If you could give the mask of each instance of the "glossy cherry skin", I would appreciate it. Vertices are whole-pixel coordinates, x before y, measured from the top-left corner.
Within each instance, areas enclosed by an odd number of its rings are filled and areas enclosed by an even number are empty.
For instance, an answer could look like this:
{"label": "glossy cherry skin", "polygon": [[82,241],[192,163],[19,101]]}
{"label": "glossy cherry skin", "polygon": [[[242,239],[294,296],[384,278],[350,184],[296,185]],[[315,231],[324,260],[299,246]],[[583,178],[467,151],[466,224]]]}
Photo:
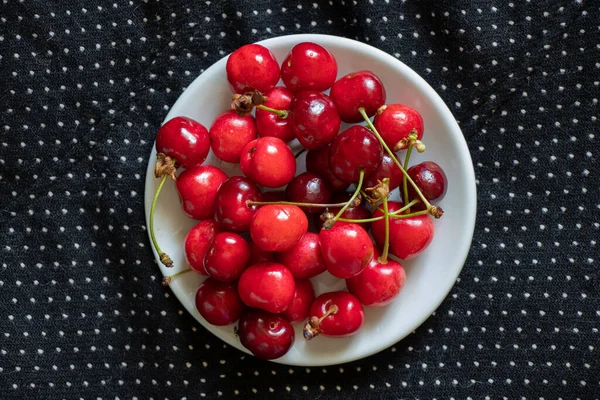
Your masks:
{"label": "glossy cherry skin", "polygon": [[204,266],[204,259],[218,231],[218,227],[217,222],[211,219],[208,219],[200,222],[189,231],[184,241],[184,250],[186,260],[192,270],[202,275],[208,275]]}
{"label": "glossy cherry skin", "polygon": [[239,163],[242,152],[245,146],[257,137],[257,132],[255,120],[251,115],[243,116],[239,116],[234,110],[230,110],[216,117],[209,131],[211,147],[215,155],[221,160],[232,163]]}
{"label": "glossy cherry skin", "polygon": [[248,206],[246,201],[261,201],[261,194],[260,190],[256,184],[246,177],[235,176],[231,177],[221,184],[215,200],[215,218],[219,225],[219,229],[224,231],[243,232],[248,231],[253,213],[257,210],[258,206]]}
{"label": "glossy cherry skin", "polygon": [[293,324],[306,321],[308,317],[311,306],[315,298],[315,294],[314,289],[310,280],[295,280],[295,291],[294,296],[291,302],[282,314],[289,322]]}
{"label": "glossy cherry skin", "polygon": [[336,222],[334,226],[328,230],[322,229],[319,234],[321,245],[321,252],[327,271],[338,278],[345,279],[349,278],[358,274],[366,267],[373,257],[374,251],[374,246],[367,232],[358,224],[341,222]]}
{"label": "glossy cherry skin", "polygon": [[307,171],[320,175],[327,183],[332,192],[337,192],[346,190],[348,188],[349,184],[341,180],[334,175],[329,166],[329,152],[331,145],[330,145],[322,149],[314,150],[309,150],[306,154],[306,165]]}
{"label": "glossy cherry skin", "polygon": [[398,187],[402,183],[403,175],[401,171],[390,156],[384,152],[382,158],[381,162],[377,168],[369,177],[365,179],[364,186],[367,187],[372,187],[376,185],[378,180],[383,180],[383,178],[389,178],[389,187],[390,191]]}
{"label": "glossy cherry skin", "polygon": [[326,271],[325,265],[321,253],[320,239],[318,234],[311,232],[306,232],[298,242],[290,249],[283,252],[277,253],[277,258],[278,262],[286,266],[291,272],[296,279],[310,279]]}
{"label": "glossy cherry skin", "polygon": [[204,262],[206,272],[214,279],[224,282],[232,282],[238,279],[244,269],[248,266],[251,254],[251,249],[249,243],[241,236],[235,233],[229,232],[220,232],[215,235],[214,240],[207,253]]}
{"label": "glossy cherry skin", "polygon": [[387,262],[383,264],[378,261],[379,255],[377,250],[373,258],[367,267],[358,275],[345,280],[349,292],[356,296],[363,305],[369,307],[382,307],[392,302],[400,292],[404,285],[406,274],[402,265],[398,262],[388,258]]}
{"label": "glossy cherry skin", "polygon": [[268,360],[275,359],[281,357],[287,353],[294,343],[295,339],[295,335],[293,327],[283,316],[270,313],[265,311],[250,309],[243,314],[238,324],[238,335],[243,346],[259,359]]}
{"label": "glossy cherry skin", "polygon": [[291,272],[282,264],[271,262],[266,262],[253,265],[244,270],[238,282],[238,291],[243,302],[250,307],[255,308],[259,308],[270,312],[277,313],[285,311],[292,300],[294,296],[295,286],[294,278]]}
{"label": "glossy cherry skin", "polygon": [[163,153],[168,156],[176,159],[176,164],[184,168],[189,168],[201,165],[205,160],[210,150],[210,141],[207,129],[200,123],[192,119],[184,117],[175,117],[161,126],[156,135],[156,147],[157,153]]}
{"label": "glossy cherry skin", "polygon": [[280,71],[278,63],[271,51],[265,47],[257,44],[248,44],[239,48],[229,56],[226,65],[227,78],[231,86],[236,93],[242,93],[250,91],[254,89],[264,93],[272,89],[278,83],[280,76]]}
{"label": "glossy cherry skin", "polygon": [[308,221],[306,215],[299,207],[291,205],[266,205],[259,208],[252,217],[250,225],[250,234],[254,243],[264,251],[285,251],[291,249],[307,231],[308,227]]}
{"label": "glossy cherry skin", "polygon": [[418,134],[418,140],[422,139],[424,130],[424,125],[422,116],[414,108],[401,104],[389,104],[381,107],[377,110],[373,123],[378,132],[389,147],[393,149],[396,144],[402,139],[407,138],[412,129],[416,129]]}
{"label": "glossy cherry skin", "polygon": [[337,136],[331,145],[329,153],[329,165],[334,175],[343,181],[350,183],[357,183],[359,179],[360,168],[364,169],[364,177],[367,178],[376,171],[382,159],[383,153],[382,147],[375,136],[370,131],[364,127],[359,125],[354,125]]}
{"label": "glossy cherry skin", "polygon": [[309,314],[309,318],[315,317],[320,318],[325,315],[332,305],[336,305],[338,310],[335,314],[331,314],[326,317],[320,322],[319,327],[322,331],[321,334],[330,337],[347,337],[357,332],[364,322],[364,309],[359,300],[353,295],[344,291],[336,291],[323,294],[317,297],[311,306]]}
{"label": "glossy cherry skin", "polygon": [[329,96],[317,91],[305,91],[297,94],[292,101],[288,118],[292,120],[292,127],[296,137],[303,147],[309,150],[319,149],[324,147],[332,141],[338,133],[341,125],[341,120],[334,103]]}
{"label": "glossy cherry skin", "polygon": [[211,278],[207,278],[198,288],[196,293],[195,300],[196,307],[201,316],[208,322],[213,325],[220,326],[228,325],[239,320],[245,307],[238,294],[236,284],[221,282]]}
{"label": "glossy cherry skin", "polygon": [[[351,219],[366,219],[371,218],[371,211],[367,208],[366,203],[363,199],[358,207],[348,207],[341,216],[342,218]],[[332,203],[341,203],[348,202],[352,195],[351,193],[345,192],[340,192],[335,194],[334,194],[331,200]],[[370,227],[370,222],[366,222],[362,223],[357,223],[367,231],[368,231]],[[342,207],[333,207],[328,210],[335,215],[340,211]],[[324,222],[319,216],[317,221],[317,225],[320,229],[323,226]]]}
{"label": "glossy cherry skin", "polygon": [[324,91],[330,88],[336,80],[338,68],[336,60],[330,52],[318,44],[310,42],[303,42],[294,46],[283,62],[281,69],[281,77],[285,85],[295,93],[308,90]]}
{"label": "glossy cherry skin", "polygon": [[[411,167],[407,170],[408,174],[419,188],[424,196],[428,201],[437,203],[443,199],[447,190],[447,178],[442,168],[436,163],[432,161],[426,161]],[[419,197],[412,185],[408,182],[407,187],[409,199],[419,199]],[[424,203],[417,203],[414,208],[417,210],[424,210],[425,208]]]}
{"label": "glossy cherry skin", "polygon": [[[412,217],[399,219],[391,218],[389,226],[390,237],[389,244],[389,252],[397,257],[401,259],[411,259],[423,252],[432,241],[434,233],[434,224],[432,218],[428,215],[421,215]],[[379,248],[383,248],[385,236],[385,220],[372,222],[371,232]],[[396,211],[402,207],[401,203],[393,201],[388,202],[389,212]],[[383,216],[381,211],[375,210],[373,217]]]}
{"label": "glossy cherry skin", "polygon": [[214,203],[219,187],[228,177],[223,171],[216,167],[209,165],[203,165],[184,170],[177,178],[176,187],[179,197],[181,206],[185,214],[189,217],[198,220],[209,218],[214,215]]}
{"label": "glossy cherry skin", "polygon": [[[295,138],[290,119],[280,117],[274,113],[257,108],[255,116],[258,133],[261,137],[277,137],[285,142],[289,142]],[[264,105],[271,108],[279,110],[289,110],[293,95],[291,91],[284,87],[276,87],[263,94],[269,99]]]}
{"label": "glossy cherry skin", "polygon": [[381,106],[385,104],[386,96],[386,92],[382,82],[375,74],[370,71],[363,70],[349,74],[341,78],[334,83],[331,89],[330,95],[334,102],[341,118],[343,122],[352,123],[360,122],[364,120],[359,111],[360,108],[364,108],[369,117],[373,116]]}
{"label": "glossy cherry skin", "polygon": [[[286,197],[288,201],[293,202],[320,204],[326,204],[330,201],[332,194],[325,180],[319,175],[309,172],[305,172],[295,177],[288,185],[286,189]],[[319,207],[301,207],[301,209],[308,213],[319,213],[324,209]]]}
{"label": "glossy cherry skin", "polygon": [[287,184],[293,179],[296,172],[296,161],[293,153],[286,143],[279,138],[271,137],[264,137],[252,141],[246,145],[241,154],[240,165],[242,172],[251,179],[258,184],[270,188],[275,188],[283,186]]}
{"label": "glossy cherry skin", "polygon": [[250,256],[249,265],[252,265],[264,262],[274,262],[276,259],[276,254],[278,253],[265,251],[261,249],[254,242],[250,242]]}

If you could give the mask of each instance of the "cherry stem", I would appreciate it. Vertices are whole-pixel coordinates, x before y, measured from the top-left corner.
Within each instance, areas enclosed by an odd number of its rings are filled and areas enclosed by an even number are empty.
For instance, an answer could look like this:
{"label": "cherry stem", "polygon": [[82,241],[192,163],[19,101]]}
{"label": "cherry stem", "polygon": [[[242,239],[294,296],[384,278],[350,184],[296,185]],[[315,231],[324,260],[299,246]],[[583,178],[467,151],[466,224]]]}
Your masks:
{"label": "cherry stem", "polygon": [[419,188],[408,174],[399,161],[398,161],[393,152],[385,142],[371,121],[363,107],[360,107],[359,110],[360,114],[361,114],[374,135],[376,136],[380,143],[404,175],[404,178],[408,180],[414,188],[421,200],[429,211],[431,204],[424,196]]}
{"label": "cherry stem", "polygon": [[[401,213],[407,210],[410,210],[410,207],[418,203],[421,200],[415,199],[413,200],[404,206],[400,209],[390,213],[390,215],[396,215]],[[406,212],[409,213],[411,212]]]}
{"label": "cherry stem", "polygon": [[331,304],[333,305],[330,305],[326,313],[318,320],[319,324],[326,318],[330,315],[335,314],[340,310],[336,304]]}
{"label": "cherry stem", "polygon": [[288,116],[288,110],[282,110],[274,109],[270,107],[263,105],[257,105],[256,108],[273,113],[277,115],[280,119],[286,119]]}
{"label": "cherry stem", "polygon": [[385,232],[384,246],[382,252],[383,253],[379,256],[378,260],[382,265],[387,263],[389,247],[389,220],[390,216],[389,211],[387,197],[384,197],[382,201],[384,210]]}
{"label": "cherry stem", "polygon": [[[405,156],[404,165],[404,169],[407,170],[413,146],[413,141],[409,142],[407,150]],[[407,182],[406,175],[404,175],[403,178],[403,196],[404,204],[408,204],[408,197]],[[408,208],[406,213],[410,213],[410,208]]]}
{"label": "cherry stem", "polygon": [[165,253],[161,249],[156,239],[154,229],[154,217],[156,204],[160,193],[164,184],[169,176],[170,175],[163,175],[156,191],[151,205],[149,226],[152,243],[156,250],[159,256],[160,260],[167,268],[173,268],[173,263],[170,257]]}
{"label": "cherry stem", "polygon": [[275,201],[271,202],[253,201],[249,200],[245,202],[248,207],[252,206],[275,205],[293,205],[301,207],[312,207],[329,208],[333,208],[342,207],[348,205],[348,203],[338,203],[328,204],[308,203],[294,202],[282,201]]}
{"label": "cherry stem", "polygon": [[[394,212],[388,214],[390,218],[397,219],[401,219],[408,218],[420,215],[428,214],[428,210],[424,210],[410,214],[400,214],[404,211],[409,207],[406,206]],[[366,223],[378,221],[382,220],[386,217],[382,216],[375,217],[364,219],[352,219],[340,218],[337,220],[341,222],[360,223]],[[417,202],[419,200],[412,200]]]}
{"label": "cherry stem", "polygon": [[169,286],[173,278],[189,272],[192,271],[189,267],[188,269],[183,270],[171,275],[167,276],[166,276],[162,279],[161,284],[164,286]]}
{"label": "cherry stem", "polygon": [[349,207],[352,204],[359,194],[361,190],[364,178],[364,170],[362,167],[359,172],[359,180],[357,184],[356,189],[353,194],[349,200],[340,210],[334,217],[334,221],[337,221],[341,216]]}

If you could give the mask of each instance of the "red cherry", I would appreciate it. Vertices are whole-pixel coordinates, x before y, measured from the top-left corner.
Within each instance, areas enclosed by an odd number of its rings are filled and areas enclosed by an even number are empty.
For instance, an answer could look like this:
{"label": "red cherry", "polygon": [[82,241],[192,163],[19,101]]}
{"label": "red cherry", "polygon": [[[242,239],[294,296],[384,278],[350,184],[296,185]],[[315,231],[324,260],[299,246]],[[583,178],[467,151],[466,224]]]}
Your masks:
{"label": "red cherry", "polygon": [[278,191],[267,191],[262,194],[262,201],[265,202],[275,202],[286,201],[286,198],[285,191],[281,190],[276,190]]}
{"label": "red cherry", "polygon": [[374,251],[374,246],[367,232],[360,226],[354,223],[336,222],[333,227],[328,230],[322,229],[319,234],[321,245],[321,253],[327,270],[333,275],[339,278],[344,279],[349,278],[358,274],[366,267],[373,257]]}
{"label": "red cherry", "polygon": [[176,159],[176,163],[183,168],[189,168],[200,165],[205,161],[210,149],[210,141],[207,129],[200,123],[192,119],[184,117],[176,117],[164,123],[158,131],[156,138],[156,147],[157,153],[164,153],[165,155]]}
{"label": "red cherry", "polygon": [[[295,177],[288,185],[286,189],[286,197],[289,201],[294,202],[320,204],[327,204],[331,198],[332,194],[324,179],[319,175],[309,172],[305,172]],[[301,207],[302,210],[309,213],[318,213],[322,211],[322,208],[314,207]]]}
{"label": "red cherry", "polygon": [[205,268],[208,274],[215,279],[225,282],[231,282],[237,280],[243,271],[248,265],[251,253],[250,245],[243,237],[235,233],[227,232],[221,232],[216,234],[215,238],[206,255],[204,262]]}
{"label": "red cherry", "polygon": [[308,317],[310,308],[315,298],[315,294],[314,289],[310,280],[295,280],[295,291],[293,299],[282,315],[291,323],[295,323],[304,322]]}
{"label": "red cherry", "polygon": [[[289,142],[295,138],[290,118],[281,118],[273,112],[267,111],[257,108],[255,116],[256,120],[256,124],[258,132],[261,137],[277,137],[285,142]],[[289,110],[293,95],[291,91],[284,87],[276,87],[264,94],[269,100],[263,104],[266,106],[278,110]]]}
{"label": "red cherry", "polygon": [[[440,202],[444,197],[447,190],[447,178],[442,168],[436,163],[432,161],[426,161],[411,167],[407,170],[408,174],[419,188],[424,197],[430,202]],[[409,199],[419,199],[418,195],[410,183],[407,186]],[[426,209],[423,203],[418,203],[413,207],[417,210],[422,210]]]}
{"label": "red cherry", "polygon": [[246,201],[261,201],[261,191],[252,181],[247,178],[238,176],[233,176],[222,183],[215,200],[215,218],[218,223],[221,230],[237,232],[244,232],[249,230],[250,222],[253,214],[257,208],[256,206],[248,206]]}
{"label": "red cherry", "polygon": [[376,251],[373,258],[369,264],[361,273],[354,277],[345,280],[349,292],[358,298],[363,305],[370,307],[380,307],[389,304],[400,292],[404,285],[406,274],[404,268],[399,262],[389,259],[384,265],[378,261],[378,252]]}
{"label": "red cherry", "polygon": [[298,242],[290,249],[283,252],[277,253],[277,260],[288,268],[296,279],[310,279],[320,274],[326,270],[322,256],[319,235],[311,232],[306,232]]}
{"label": "red cherry", "polygon": [[344,131],[337,136],[331,145],[329,153],[329,165],[333,174],[342,180],[348,183],[354,183],[359,181],[359,170],[364,168],[364,178],[368,177],[376,171],[382,159],[383,153],[382,147],[375,136],[370,131],[364,127],[359,125],[355,125]]}
{"label": "red cherry", "polygon": [[373,123],[378,132],[389,147],[393,149],[396,144],[402,139],[407,138],[412,129],[416,129],[418,134],[418,140],[422,139],[423,135],[424,127],[422,116],[414,109],[408,106],[400,104],[384,105],[377,110]]}
{"label": "red cherry", "polygon": [[403,175],[401,171],[390,156],[386,153],[383,153],[383,156],[381,162],[377,168],[369,177],[365,179],[364,186],[367,187],[372,187],[376,185],[378,180],[382,180],[385,178],[390,178],[389,187],[390,191],[398,187],[402,183]]}
{"label": "red cherry", "polygon": [[198,220],[209,218],[214,215],[214,202],[220,185],[227,179],[227,175],[223,171],[216,167],[208,165],[203,165],[184,170],[177,178],[176,186],[180,201],[181,206],[185,214],[189,217]]}
{"label": "red cherry", "polygon": [[292,101],[288,118],[291,118],[293,130],[296,137],[302,146],[309,150],[319,149],[324,147],[333,140],[338,133],[341,125],[340,117],[333,102],[329,96],[317,91],[306,91],[297,94]]}
{"label": "red cherry", "polygon": [[257,131],[254,118],[250,115],[244,116],[239,116],[233,109],[223,113],[216,118],[209,131],[211,147],[216,156],[221,160],[232,163],[239,163],[241,154],[245,146],[257,137]]}
{"label": "red cherry", "polygon": [[378,108],[385,104],[386,96],[386,91],[380,79],[373,72],[364,70],[348,74],[341,78],[334,83],[331,89],[330,95],[334,102],[341,118],[343,122],[352,123],[360,122],[364,119],[359,112],[359,108],[364,108],[369,117],[374,116]]}
{"label": "red cherry", "polygon": [[250,256],[249,265],[252,265],[264,262],[274,262],[276,259],[276,254],[278,253],[265,251],[261,249],[253,242],[251,242],[250,247]]}
{"label": "red cherry", "polygon": [[212,243],[216,234],[218,231],[217,222],[213,220],[204,220],[193,227],[188,233],[184,241],[185,258],[191,269],[202,275],[208,275],[204,267],[204,259],[208,250]]}
{"label": "red cherry", "polygon": [[[427,215],[414,216],[414,217],[398,219],[396,218],[390,218],[389,231],[389,252],[399,258],[404,259],[412,259],[425,250],[432,240],[434,233],[434,224],[432,219]],[[372,223],[371,232],[378,246],[383,248],[385,237],[385,220],[380,220]],[[387,203],[390,212],[396,211],[402,207],[402,203],[391,201]],[[375,210],[373,217],[383,216],[381,211]]]}
{"label": "red cherry", "polygon": [[[367,208],[365,200],[361,200],[360,205],[356,207],[350,206],[342,213],[341,217],[347,219],[366,219],[371,218],[371,211]],[[331,203],[344,203],[349,201],[353,194],[346,192],[340,192],[335,194],[334,194],[331,200]],[[340,211],[342,207],[333,207],[328,210],[335,215]],[[357,223],[367,231],[368,231],[370,227],[369,221],[364,223]],[[316,220],[319,228],[322,228],[324,222],[319,215]]]}
{"label": "red cherry", "polygon": [[330,170],[328,158],[331,145],[330,145],[322,149],[314,150],[309,150],[306,154],[306,165],[307,171],[320,175],[327,183],[332,192],[337,192],[346,190],[349,185],[335,176]]}
{"label": "red cherry", "polygon": [[304,42],[295,45],[282,63],[281,72],[281,77],[285,85],[291,90],[296,93],[307,90],[324,91],[330,88],[333,84],[337,76],[337,63],[334,57],[328,50],[317,44],[310,42]]}
{"label": "red cherry", "polygon": [[266,187],[275,188],[283,186],[289,183],[293,178],[296,172],[296,161],[293,153],[286,143],[280,139],[273,137],[264,137],[252,141],[246,145],[241,154],[240,165],[242,172],[258,184]]}
{"label": "red cherry", "polygon": [[223,326],[230,324],[236,321],[240,318],[245,307],[238,294],[236,284],[221,282],[211,278],[207,278],[198,288],[196,293],[195,300],[196,307],[201,316],[212,325]]}
{"label": "red cherry", "polygon": [[294,278],[291,272],[282,264],[271,262],[266,262],[253,265],[244,270],[238,282],[238,291],[243,302],[250,307],[255,308],[259,308],[270,312],[277,313],[283,312],[288,307],[294,296],[295,287]]}
{"label": "red cherry", "polygon": [[323,294],[317,297],[311,306],[309,314],[309,323],[305,328],[304,333],[305,339],[311,339],[319,334],[330,337],[347,337],[357,332],[364,322],[364,311],[363,307],[357,298],[348,292],[342,291],[336,291]]}
{"label": "red cherry", "polygon": [[295,335],[293,327],[286,319],[279,315],[272,314],[261,310],[247,310],[242,316],[238,324],[238,333],[242,345],[258,358],[265,360],[275,359],[281,357],[287,353],[294,343],[295,339]]}
{"label": "red cherry", "polygon": [[279,80],[280,76],[279,64],[270,50],[263,46],[256,44],[248,44],[239,48],[229,56],[226,65],[227,78],[235,93],[242,93],[250,91],[254,89],[264,93],[270,90],[276,85]]}
{"label": "red cherry", "polygon": [[308,221],[306,216],[299,207],[291,205],[266,205],[259,208],[252,217],[250,225],[250,235],[257,246],[266,251],[286,251],[293,247],[307,231],[308,227]]}

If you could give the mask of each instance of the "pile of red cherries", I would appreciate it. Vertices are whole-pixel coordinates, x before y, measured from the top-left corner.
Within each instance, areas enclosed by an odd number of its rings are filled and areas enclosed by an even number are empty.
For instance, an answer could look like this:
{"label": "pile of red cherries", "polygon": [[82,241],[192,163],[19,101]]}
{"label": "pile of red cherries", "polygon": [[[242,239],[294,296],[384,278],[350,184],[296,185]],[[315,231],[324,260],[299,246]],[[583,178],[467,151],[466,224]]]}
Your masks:
{"label": "pile of red cherries", "polygon": [[[160,128],[156,137],[157,158],[155,176],[161,180],[151,208],[150,229],[152,240],[162,263],[171,268],[174,262],[158,245],[154,232],[154,210],[158,195],[168,177],[174,179],[184,214],[200,222],[188,232],[184,245],[186,260],[190,268],[165,278],[163,284],[188,271],[207,276],[196,291],[196,309],[208,323],[219,326],[233,324],[242,345],[260,359],[275,359],[287,353],[295,339],[293,324],[302,323],[305,340],[319,336],[344,337],[357,333],[364,321],[364,307],[382,307],[396,299],[405,282],[405,270],[398,260],[415,258],[432,242],[435,219],[444,213],[437,204],[446,194],[447,180],[443,170],[431,160],[409,167],[411,151],[425,152],[423,119],[417,110],[402,104],[386,104],[386,90],[381,80],[370,70],[355,71],[338,79],[337,60],[328,50],[313,42],[295,44],[280,66],[269,49],[257,44],[244,45],[229,56],[226,66],[227,78],[234,92],[230,109],[217,116],[209,130],[197,121],[182,116],[171,119]],[[316,295],[310,279],[326,272],[345,281],[347,289]],[[203,164],[211,149],[216,157],[227,163],[239,163],[243,176],[227,176],[219,167]],[[306,172],[296,174],[297,157],[306,150]],[[297,140],[303,149],[295,155],[288,143]],[[398,189],[400,201],[389,201],[390,192]],[[353,124],[341,132],[342,123]]]}

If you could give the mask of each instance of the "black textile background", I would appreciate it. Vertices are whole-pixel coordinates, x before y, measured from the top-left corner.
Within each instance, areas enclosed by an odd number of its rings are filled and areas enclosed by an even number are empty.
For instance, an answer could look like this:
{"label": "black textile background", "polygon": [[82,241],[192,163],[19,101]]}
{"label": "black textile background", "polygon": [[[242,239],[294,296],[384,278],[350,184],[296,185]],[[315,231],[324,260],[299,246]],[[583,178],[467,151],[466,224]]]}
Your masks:
{"label": "black textile background", "polygon": [[[599,8],[595,1],[349,1],[177,1],[3,0],[0,6],[0,399],[82,399],[281,398],[544,398],[600,398],[600,302],[598,248],[600,204],[598,170],[598,105],[600,73]],[[438,311],[411,336],[379,354],[348,365],[306,369],[261,362],[225,345],[198,325],[159,282],[160,275],[149,246],[143,211],[144,176],[155,133],[169,108],[186,87],[204,69],[242,44],[290,33],[326,33],[351,37],[385,50],[416,70],[437,90],[457,118],[471,149],[478,185],[478,221],[470,255],[458,282]]]}

